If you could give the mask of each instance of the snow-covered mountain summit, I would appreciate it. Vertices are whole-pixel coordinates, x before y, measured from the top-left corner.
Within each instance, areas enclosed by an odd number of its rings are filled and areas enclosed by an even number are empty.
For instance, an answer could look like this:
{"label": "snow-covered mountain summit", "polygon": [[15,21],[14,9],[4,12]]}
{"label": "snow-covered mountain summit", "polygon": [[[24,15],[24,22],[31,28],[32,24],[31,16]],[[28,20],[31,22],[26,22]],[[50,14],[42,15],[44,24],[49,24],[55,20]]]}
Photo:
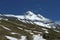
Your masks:
{"label": "snow-covered mountain summit", "polygon": [[48,19],[39,14],[37,15],[30,11],[26,12],[26,16],[25,14],[26,19],[35,20],[45,21],[46,20],[47,22]]}
{"label": "snow-covered mountain summit", "polygon": [[46,18],[39,14],[36,15],[36,14],[30,11],[28,11],[23,15],[17,15],[7,14],[3,14],[4,16],[11,17],[16,17],[22,19],[26,18],[27,19],[32,20],[36,20],[45,21],[46,19],[46,21],[50,20]]}
{"label": "snow-covered mountain summit", "polygon": [[15,17],[19,20],[23,21],[24,22],[28,22],[34,24],[32,23],[42,26],[49,28],[51,28],[52,25],[54,29],[55,27],[55,23],[53,23],[50,19],[46,18],[40,14],[34,14],[33,12],[29,11],[28,11],[23,15],[14,15],[8,14],[4,14],[1,16],[11,17]]}
{"label": "snow-covered mountain summit", "polygon": [[42,26],[49,28],[51,28],[52,24],[54,27],[52,28],[55,28],[54,24],[50,19],[46,18],[40,14],[34,14],[33,12],[29,11],[27,11],[24,15],[14,16],[18,18],[18,20],[20,20],[24,22],[28,22],[36,24]]}

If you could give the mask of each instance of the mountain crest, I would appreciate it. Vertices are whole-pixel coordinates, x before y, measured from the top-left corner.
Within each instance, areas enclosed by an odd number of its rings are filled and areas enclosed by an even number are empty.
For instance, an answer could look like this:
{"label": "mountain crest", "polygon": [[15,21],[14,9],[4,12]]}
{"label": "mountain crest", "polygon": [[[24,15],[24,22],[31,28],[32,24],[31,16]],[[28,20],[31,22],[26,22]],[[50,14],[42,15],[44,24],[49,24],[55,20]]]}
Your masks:
{"label": "mountain crest", "polygon": [[[56,23],[53,23],[50,19],[46,18],[39,14],[35,15],[37,14],[35,14],[31,11],[28,11],[24,14],[26,15],[13,15],[3,14],[4,19],[5,17],[9,18],[7,17],[12,17],[13,18],[14,17],[18,19],[16,20],[22,20],[20,21],[26,22],[26,21],[32,23],[33,22],[35,24],[49,28],[51,28],[51,24],[52,25]],[[1,16],[0,15],[0,17],[1,17]],[[27,20],[25,20],[25,19],[26,19]]]}
{"label": "mountain crest", "polygon": [[25,12],[29,15],[33,15],[35,14],[31,11],[30,11]]}

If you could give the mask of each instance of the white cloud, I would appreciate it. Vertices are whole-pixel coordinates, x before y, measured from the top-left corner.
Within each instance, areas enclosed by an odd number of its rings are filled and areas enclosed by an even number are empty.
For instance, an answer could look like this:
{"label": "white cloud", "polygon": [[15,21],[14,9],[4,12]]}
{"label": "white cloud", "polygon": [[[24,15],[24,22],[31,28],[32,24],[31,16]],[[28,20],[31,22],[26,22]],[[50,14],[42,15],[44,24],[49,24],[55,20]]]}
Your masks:
{"label": "white cloud", "polygon": [[54,22],[60,25],[60,20],[56,21]]}

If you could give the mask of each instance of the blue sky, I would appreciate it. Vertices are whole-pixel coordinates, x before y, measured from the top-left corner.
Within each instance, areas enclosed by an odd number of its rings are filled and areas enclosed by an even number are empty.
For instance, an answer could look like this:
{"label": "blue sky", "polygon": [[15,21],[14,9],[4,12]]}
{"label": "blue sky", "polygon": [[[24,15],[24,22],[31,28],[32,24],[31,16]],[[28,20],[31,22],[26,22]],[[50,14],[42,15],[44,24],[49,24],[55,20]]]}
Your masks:
{"label": "blue sky", "polygon": [[6,13],[11,14],[15,14],[19,15],[24,13],[25,12],[30,10],[37,14],[39,13],[44,16],[48,18],[56,21],[56,20],[60,20],[60,0],[0,0],[0,13],[4,14],[8,14]]}

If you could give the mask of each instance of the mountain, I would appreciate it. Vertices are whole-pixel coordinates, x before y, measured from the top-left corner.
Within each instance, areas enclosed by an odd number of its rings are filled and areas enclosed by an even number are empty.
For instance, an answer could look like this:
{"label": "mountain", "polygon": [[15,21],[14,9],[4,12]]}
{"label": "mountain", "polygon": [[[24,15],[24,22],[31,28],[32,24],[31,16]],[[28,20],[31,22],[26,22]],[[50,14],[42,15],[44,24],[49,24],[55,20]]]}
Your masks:
{"label": "mountain", "polygon": [[53,21],[47,18],[46,18],[40,14],[34,14],[34,13],[30,11],[26,11],[28,12],[24,13],[24,15],[19,15],[5,14],[0,14],[0,35],[1,33],[0,38],[2,40],[60,40],[60,25],[57,24]]}
{"label": "mountain", "polygon": [[29,11],[27,12],[23,15],[10,15],[6,14],[3,16],[10,17],[15,17],[19,20],[23,22],[28,22],[34,24],[35,24],[49,28],[51,28],[52,25],[53,28],[57,28],[55,26],[57,25],[51,20],[42,16],[43,15],[37,14],[37,15],[30,11]]}

